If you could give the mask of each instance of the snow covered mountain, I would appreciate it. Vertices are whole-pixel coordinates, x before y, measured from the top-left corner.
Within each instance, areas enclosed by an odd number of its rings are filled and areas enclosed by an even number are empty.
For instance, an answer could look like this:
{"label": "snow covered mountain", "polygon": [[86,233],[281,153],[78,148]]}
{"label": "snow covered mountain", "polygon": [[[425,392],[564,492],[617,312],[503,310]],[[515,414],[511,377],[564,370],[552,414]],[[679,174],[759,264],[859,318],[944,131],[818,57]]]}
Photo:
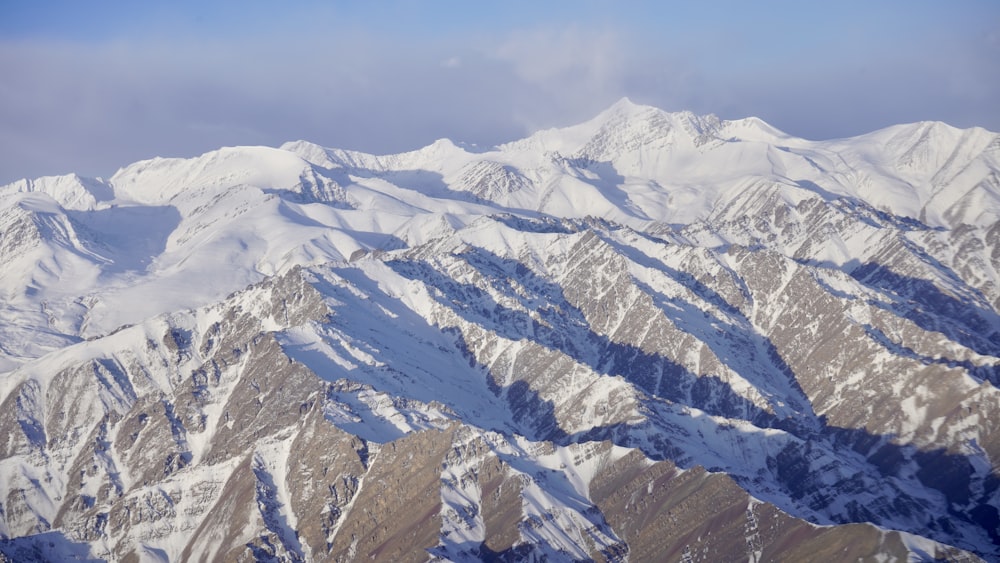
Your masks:
{"label": "snow covered mountain", "polygon": [[0,559],[205,560],[697,560],[1000,559],[1000,134],[933,123],[902,125],[849,139],[807,142],[752,118],[736,121],[664,111],[623,100],[592,120],[479,152],[442,140],[410,153],[378,156],[295,142],[280,147],[229,147],[191,159],[155,159],[129,165],[107,180],[49,176],[0,188]]}

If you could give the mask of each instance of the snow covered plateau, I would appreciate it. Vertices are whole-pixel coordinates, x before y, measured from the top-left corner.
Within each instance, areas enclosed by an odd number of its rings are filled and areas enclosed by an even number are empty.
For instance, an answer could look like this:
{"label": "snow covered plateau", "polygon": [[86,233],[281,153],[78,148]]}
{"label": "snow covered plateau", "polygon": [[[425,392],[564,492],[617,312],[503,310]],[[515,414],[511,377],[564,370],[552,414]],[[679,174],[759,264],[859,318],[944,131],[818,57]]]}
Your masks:
{"label": "snow covered plateau", "polygon": [[790,136],[755,118],[731,121],[637,105],[625,99],[587,122],[481,151],[443,139],[413,152],[379,156],[295,142],[279,147],[228,147],[190,159],[154,159],[127,165],[107,180],[67,176],[22,180],[0,190],[0,561],[428,561],[848,561],[1000,561],[1000,134],[930,122],[900,125],[845,140],[811,141]]}

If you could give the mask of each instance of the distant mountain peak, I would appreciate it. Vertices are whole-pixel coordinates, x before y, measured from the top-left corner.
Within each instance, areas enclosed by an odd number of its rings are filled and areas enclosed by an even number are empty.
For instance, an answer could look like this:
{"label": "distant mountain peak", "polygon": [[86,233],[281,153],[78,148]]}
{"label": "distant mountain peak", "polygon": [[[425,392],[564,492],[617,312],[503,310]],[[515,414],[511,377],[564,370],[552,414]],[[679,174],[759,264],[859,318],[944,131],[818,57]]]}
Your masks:
{"label": "distant mountain peak", "polygon": [[663,112],[660,109],[649,105],[637,103],[626,96],[619,99],[606,109],[599,113],[596,119],[601,119],[602,116],[632,116],[639,115],[652,111]]}

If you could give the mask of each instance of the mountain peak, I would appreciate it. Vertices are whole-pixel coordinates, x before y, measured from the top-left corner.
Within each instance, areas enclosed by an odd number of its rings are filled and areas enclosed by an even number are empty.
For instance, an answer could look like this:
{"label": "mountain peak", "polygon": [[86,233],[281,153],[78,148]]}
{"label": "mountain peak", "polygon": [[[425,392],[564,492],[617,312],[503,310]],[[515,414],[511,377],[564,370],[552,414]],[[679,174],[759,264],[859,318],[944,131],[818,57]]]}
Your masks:
{"label": "mountain peak", "polygon": [[103,202],[113,199],[113,193],[110,185],[101,178],[88,178],[73,173],[59,176],[47,176],[35,179],[22,179],[5,186],[0,186],[0,194],[22,192],[38,192],[47,194],[57,201],[65,208],[83,210],[93,209]]}
{"label": "mountain peak", "polygon": [[219,148],[192,159],[176,158],[156,158],[135,163],[119,170],[111,179],[118,197],[141,203],[164,203],[181,193],[193,188],[234,186],[243,184],[266,188],[294,186],[309,163],[297,154],[287,150],[263,146],[239,146]]}
{"label": "mountain peak", "polygon": [[654,106],[646,105],[637,103],[627,97],[623,97],[593,118],[590,122],[601,122],[630,121],[638,119],[647,119],[651,116],[668,113],[663,110]]}
{"label": "mountain peak", "polygon": [[787,139],[791,137],[760,118],[752,116],[733,120],[724,120],[713,113],[700,114],[687,110],[669,112],[653,106],[637,103],[624,96],[591,121],[599,122],[608,127],[642,127],[641,123],[656,122],[667,122],[671,126],[685,131],[697,143],[702,143],[713,137],[729,140],[773,141],[779,139]]}
{"label": "mountain peak", "polygon": [[658,109],[651,106],[637,103],[628,97],[626,96],[619,99],[602,113],[634,113],[651,109]]}
{"label": "mountain peak", "polygon": [[775,142],[780,140],[784,143],[793,138],[791,136],[758,117],[752,116],[744,118],[722,121],[719,133],[722,137],[747,141],[756,141]]}

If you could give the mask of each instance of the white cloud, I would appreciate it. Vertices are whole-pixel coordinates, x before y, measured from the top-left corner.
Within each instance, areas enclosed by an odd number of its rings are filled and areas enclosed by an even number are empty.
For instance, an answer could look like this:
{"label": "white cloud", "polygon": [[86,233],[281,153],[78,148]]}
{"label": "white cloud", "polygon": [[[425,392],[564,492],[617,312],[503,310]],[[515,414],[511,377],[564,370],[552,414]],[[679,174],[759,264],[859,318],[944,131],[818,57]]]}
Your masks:
{"label": "white cloud", "polygon": [[623,47],[614,32],[606,30],[598,31],[582,28],[575,24],[563,28],[516,31],[496,47],[493,54],[497,59],[510,63],[518,76],[527,82],[545,85],[550,87],[564,79],[571,79],[573,83],[601,87],[620,78],[618,71],[623,63]]}
{"label": "white cloud", "polygon": [[994,61],[1000,56],[995,35],[864,53],[865,57],[832,54],[822,60],[802,60],[791,55],[765,60],[725,56],[725,52],[680,38],[635,35],[620,27],[568,23],[473,37],[448,37],[432,42],[360,32],[284,36],[267,41],[252,37],[225,42],[193,39],[183,43],[138,42],[99,44],[0,41],[0,184],[20,177],[76,171],[88,175],[108,175],[134,160],[156,156],[190,156],[228,144],[275,144],[302,138],[327,145],[384,153],[414,149],[441,136],[485,146],[514,139],[539,128],[573,124],[589,118],[622,96],[668,109],[718,113],[725,118],[758,115],[793,134],[817,138],[859,133],[897,120],[940,119],[964,126],[979,124],[999,130],[1000,71]]}
{"label": "white cloud", "polygon": [[626,86],[630,65],[628,47],[622,40],[620,34],[612,29],[596,29],[575,25],[515,31],[487,48],[486,56],[507,70],[516,82],[515,103],[511,113],[525,134],[541,128],[568,124],[591,117],[627,93]]}

